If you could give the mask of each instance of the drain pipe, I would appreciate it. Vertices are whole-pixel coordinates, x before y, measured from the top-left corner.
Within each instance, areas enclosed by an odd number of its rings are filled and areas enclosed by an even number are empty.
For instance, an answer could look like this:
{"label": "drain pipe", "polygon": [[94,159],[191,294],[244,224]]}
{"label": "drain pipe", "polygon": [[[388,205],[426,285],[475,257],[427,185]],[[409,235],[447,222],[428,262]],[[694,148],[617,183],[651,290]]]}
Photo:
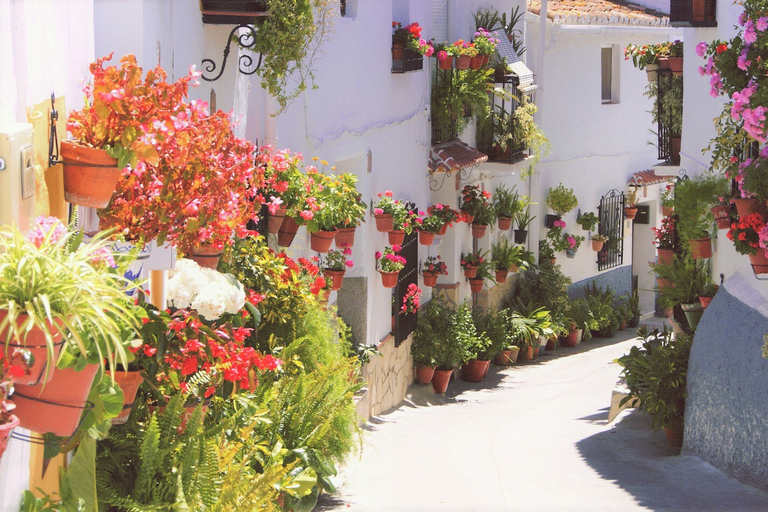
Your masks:
{"label": "drain pipe", "polygon": [[[546,48],[547,32],[547,18],[548,0],[541,0],[541,7],[539,15],[539,39],[536,54],[536,65],[535,82],[537,86],[536,94],[537,104],[542,106],[545,92],[545,78],[544,65]],[[529,194],[532,202],[538,205],[538,222],[534,222],[530,230],[529,242],[529,248],[534,254],[538,262],[538,241],[540,237],[541,227],[546,209],[543,203],[544,198],[540,192],[540,174],[537,169],[533,169],[528,179]],[[540,110],[536,115],[538,124],[541,128],[541,120],[542,114]],[[530,247],[531,243],[534,247]]]}

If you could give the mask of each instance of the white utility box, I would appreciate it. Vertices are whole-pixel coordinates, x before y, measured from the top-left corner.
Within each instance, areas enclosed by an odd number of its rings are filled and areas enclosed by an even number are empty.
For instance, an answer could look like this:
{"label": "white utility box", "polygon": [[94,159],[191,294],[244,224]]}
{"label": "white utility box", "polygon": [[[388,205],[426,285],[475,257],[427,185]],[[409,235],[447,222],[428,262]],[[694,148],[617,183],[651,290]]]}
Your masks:
{"label": "white utility box", "polygon": [[35,213],[35,180],[33,134],[33,125],[28,123],[16,123],[0,127],[0,225],[15,225],[23,232],[27,230]]}

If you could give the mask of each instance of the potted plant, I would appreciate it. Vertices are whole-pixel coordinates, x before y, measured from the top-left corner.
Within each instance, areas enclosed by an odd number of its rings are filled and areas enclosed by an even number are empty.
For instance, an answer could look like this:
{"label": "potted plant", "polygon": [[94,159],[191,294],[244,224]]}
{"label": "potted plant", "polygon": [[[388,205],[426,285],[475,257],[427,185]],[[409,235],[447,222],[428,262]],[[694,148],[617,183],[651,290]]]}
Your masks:
{"label": "potted plant", "polygon": [[602,250],[603,246],[609,239],[608,235],[603,235],[595,233],[590,238],[593,251],[598,252]]}
{"label": "potted plant", "polygon": [[494,189],[493,198],[493,205],[498,222],[499,230],[506,231],[510,229],[512,225],[512,221],[514,217],[526,204],[514,187],[511,190],[502,185]]}
{"label": "potted plant", "polygon": [[494,222],[496,218],[496,214],[492,205],[488,204],[484,204],[475,208],[472,223],[472,237],[477,239],[484,237],[488,226]]}
{"label": "potted plant", "polygon": [[420,307],[420,302],[422,291],[414,282],[408,285],[406,292],[403,296],[400,310],[400,314],[404,315],[417,313]]}
{"label": "potted plant", "polygon": [[671,184],[667,184],[662,191],[661,195],[662,213],[665,217],[669,216],[673,213],[674,207],[674,186]]}
{"label": "potted plant", "polygon": [[[273,152],[271,147],[267,146],[257,154],[256,161],[264,170],[264,183],[263,194],[268,207],[269,217],[268,232],[272,234],[279,233],[286,216],[290,218],[298,216],[301,211],[299,207],[304,205],[307,192],[306,187],[306,177],[301,171],[302,160],[300,155],[294,154],[287,150],[281,150]],[[292,240],[292,236],[289,242],[281,245],[288,246]]]}
{"label": "potted plant", "polygon": [[659,228],[652,227],[651,229],[654,234],[654,243],[657,248],[659,264],[672,264],[675,254],[675,245],[676,235],[675,222],[672,216],[663,217]]}
{"label": "potted plant", "polygon": [[453,43],[446,50],[455,57],[456,63],[456,69],[461,70],[469,70],[471,58],[479,53],[472,43],[467,42],[461,39],[459,39]]}
{"label": "potted plant", "polygon": [[159,66],[148,73],[142,82],[142,71],[133,55],[126,55],[120,61],[120,66],[103,66],[113,58],[111,54],[89,65],[92,79],[86,90],[86,107],[71,112],[67,121],[67,129],[75,139],[61,142],[61,155],[64,162],[64,176],[65,198],[69,202],[102,209],[107,206],[121,176],[122,169],[129,165],[135,169],[141,160],[153,164],[158,163],[157,145],[169,139],[168,127],[173,125],[172,118],[185,109],[184,101],[190,82],[194,80],[196,74],[190,73],[171,85],[165,82],[166,74]]}
{"label": "potted plant", "polygon": [[475,33],[473,43],[478,52],[478,54],[481,58],[480,68],[481,67],[487,66],[490,60],[490,56],[494,54],[496,47],[499,42],[499,38],[493,37],[493,34],[484,28],[479,27]]}
{"label": "potted plant", "polygon": [[506,281],[508,273],[516,261],[516,256],[519,255],[520,248],[508,242],[505,238],[501,238],[497,244],[492,244],[491,255],[491,259],[493,263],[495,272],[495,279],[498,283],[502,283]]}
{"label": "potted plant", "polygon": [[545,264],[554,265],[556,260],[555,252],[552,247],[546,239],[544,239],[539,241],[539,264],[541,265]]}
{"label": "potted plant", "polygon": [[461,253],[460,265],[464,271],[464,274],[467,279],[471,279],[475,278],[478,269],[485,259],[483,253]]}
{"label": "potted plant", "polygon": [[406,261],[404,257],[398,254],[400,251],[400,246],[394,246],[390,247],[386,247],[383,253],[377,251],[375,255],[376,257],[376,268],[381,275],[382,283],[385,288],[393,288],[397,285],[398,275],[400,271],[404,268]]}
{"label": "potted plant", "polygon": [[486,279],[495,282],[495,273],[492,261],[488,260],[482,260],[479,264],[473,278],[469,278],[470,287],[472,293],[478,293],[481,291]]}
{"label": "potted plant", "polygon": [[335,196],[338,212],[339,221],[336,226],[336,235],[334,240],[337,248],[341,249],[353,246],[356,229],[364,219],[366,209],[366,205],[357,189],[356,185],[358,180],[354,174],[348,173],[344,173],[336,176],[332,183],[334,186],[333,192]]}
{"label": "potted plant", "polygon": [[526,205],[524,209],[516,213],[514,219],[515,224],[517,227],[514,231],[514,241],[518,244],[525,244],[528,232],[528,227],[535,217],[530,215],[529,209]]}
{"label": "potted plant", "polygon": [[431,42],[426,41],[421,38],[422,27],[416,22],[403,27],[401,23],[393,21],[392,24],[393,31],[392,40],[392,55],[393,61],[404,60],[404,52],[407,50],[429,57],[434,53],[434,48]]}
{"label": "potted plant", "polygon": [[625,61],[631,57],[634,67],[647,71],[648,82],[655,82],[657,78],[658,58],[655,45],[646,45],[638,46],[630,43],[624,50]]}
{"label": "potted plant", "polygon": [[683,74],[683,42],[680,40],[674,40],[669,47],[669,64],[674,76],[681,77]]}
{"label": "potted plant", "polygon": [[589,211],[591,212],[581,213],[577,216],[576,223],[580,225],[583,230],[590,231],[594,230],[598,223],[600,219],[594,214],[596,213]]}
{"label": "potted plant", "polygon": [[583,338],[590,339],[592,330],[597,328],[594,317],[589,307],[589,303],[585,297],[580,297],[569,302],[566,312],[567,317],[573,320],[575,324],[575,336],[566,340],[566,345],[570,346],[574,346],[580,342]]}
{"label": "potted plant", "polygon": [[414,342],[417,336],[422,340],[428,340],[432,348],[432,357],[436,366],[432,383],[435,393],[445,393],[455,366],[463,359],[463,347],[458,339],[453,334],[457,320],[457,314],[450,305],[440,298],[433,298],[421,311],[414,336]]}
{"label": "potted plant", "polygon": [[633,220],[637,214],[637,204],[639,200],[639,187],[630,187],[630,191],[625,194],[625,207],[624,209],[625,217],[630,220]]}
{"label": "potted plant", "polygon": [[323,275],[331,281],[331,290],[335,291],[341,288],[346,269],[353,267],[353,261],[346,258],[352,254],[352,251],[348,246],[343,249],[337,250],[329,250],[323,260]]}
{"label": "potted plant", "polygon": [[676,447],[682,446],[686,391],[686,382],[689,356],[693,337],[683,334],[674,335],[668,331],[648,333],[644,328],[638,333],[643,340],[642,346],[633,346],[628,354],[616,360],[623,369],[621,375],[629,390],[629,394],[621,400],[620,406],[634,401],[640,410],[648,412],[652,415],[652,424],[654,428],[661,427],[665,430],[669,444]]}
{"label": "potted plant", "polygon": [[763,216],[759,213],[754,213],[733,223],[727,234],[728,239],[732,241],[737,252],[749,256],[754,274],[761,274],[768,273],[768,259],[765,252],[765,231],[766,223]]}
{"label": "potted plant", "polygon": [[482,208],[490,208],[492,204],[490,192],[483,190],[482,191],[478,185],[465,185],[461,193],[461,204],[460,209],[463,214],[464,220],[465,222],[470,223],[474,222],[474,217],[477,211]]}
{"label": "potted plant", "polygon": [[417,225],[418,215],[414,212],[403,208],[395,212],[393,220],[393,229],[388,234],[388,240],[391,245],[402,245],[406,234],[410,234]]}
{"label": "potted plant", "polygon": [[434,53],[438,61],[438,68],[441,70],[450,70],[452,67],[454,58],[452,54],[447,51],[447,47],[446,43],[435,43],[433,47]]}
{"label": "potted plant", "polygon": [[666,280],[667,286],[659,287],[659,302],[662,307],[671,308],[681,304],[691,330],[695,330],[703,310],[699,300],[700,293],[710,281],[709,266],[704,262],[700,262],[689,257],[676,258],[673,264],[669,265],[651,264],[652,270],[656,273],[659,280]]}
{"label": "potted plant", "polygon": [[733,210],[733,205],[729,196],[719,196],[715,205],[710,208],[710,210],[714,218],[715,223],[718,229],[726,229],[730,228],[731,223],[736,219]]}
{"label": "potted plant", "polygon": [[454,222],[459,221],[461,217],[458,211],[453,209],[446,205],[439,203],[430,206],[427,211],[430,216],[435,217],[441,220],[442,224],[441,228],[436,234],[440,236],[445,235],[448,227],[452,227]]}
{"label": "potted plant", "polygon": [[19,425],[19,418],[12,413],[15,408],[15,404],[11,401],[10,397],[13,392],[13,383],[15,378],[19,378],[24,376],[29,372],[32,361],[31,355],[27,349],[15,349],[11,352],[3,351],[0,355],[0,461],[7,447],[8,440],[14,428]]}
{"label": "potted plant", "polygon": [[564,214],[569,212],[579,205],[572,188],[566,188],[561,182],[557,187],[550,187],[546,200],[548,206],[556,215],[547,215],[545,226],[549,228],[554,227],[554,221],[559,220]]}
{"label": "potted plant", "polygon": [[682,181],[677,184],[675,190],[675,209],[678,218],[677,227],[679,234],[688,241],[694,259],[702,259],[711,257],[711,233],[714,220],[710,207],[718,198],[726,194],[728,185],[725,177],[721,175],[698,175]]}
{"label": "potted plant", "polygon": [[699,299],[703,309],[706,309],[715,295],[719,290],[719,285],[712,283],[708,283],[701,290],[699,295]]}
{"label": "potted plant", "polygon": [[395,214],[404,215],[407,210],[405,204],[400,200],[394,200],[392,191],[388,190],[377,195],[380,199],[374,208],[373,213],[376,223],[377,232],[388,232],[393,230]]}
{"label": "potted plant", "polygon": [[443,275],[447,275],[448,273],[447,265],[441,260],[439,255],[437,256],[430,256],[426,259],[422,268],[422,274],[425,286],[434,287],[437,283],[438,276]]}
{"label": "potted plant", "polygon": [[441,329],[445,329],[443,322],[450,322],[450,312],[447,316],[437,305],[439,301],[434,299],[421,308],[421,312],[418,316],[416,328],[413,334],[413,340],[411,346],[411,354],[415,368],[416,366],[415,377],[417,382],[423,384],[430,384],[434,376],[436,362],[434,358],[438,341],[437,336]]}
{"label": "potted plant", "polygon": [[432,245],[434,238],[444,226],[443,220],[439,217],[432,215],[424,217],[424,212],[419,212],[420,216],[414,219],[413,219],[418,227],[419,235],[419,243],[422,245]]}
{"label": "potted plant", "polygon": [[470,382],[480,382],[485,374],[485,366],[490,360],[478,359],[483,356],[491,346],[491,340],[483,333],[479,332],[475,326],[470,307],[465,302],[457,310],[454,321],[451,325],[452,329],[451,333],[461,348],[461,360],[462,364],[461,379]]}

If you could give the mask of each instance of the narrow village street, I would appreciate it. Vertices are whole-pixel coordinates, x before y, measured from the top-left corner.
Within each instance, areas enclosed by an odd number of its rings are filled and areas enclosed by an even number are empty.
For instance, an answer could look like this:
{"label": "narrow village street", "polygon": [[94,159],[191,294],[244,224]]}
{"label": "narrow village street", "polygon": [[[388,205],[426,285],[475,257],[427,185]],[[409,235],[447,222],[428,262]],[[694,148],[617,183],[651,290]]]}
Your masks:
{"label": "narrow village street", "polygon": [[537,362],[506,368],[492,365],[488,376],[481,384],[470,384],[454,378],[445,397],[434,394],[430,385],[412,384],[407,400],[397,408],[374,419],[366,428],[362,457],[352,456],[339,476],[339,495],[323,497],[317,510],[395,511],[527,511],[726,510],[731,511],[768,510],[768,494],[734,480],[695,456],[678,454],[680,450],[668,447],[664,432],[652,429],[649,414],[631,409],[623,411],[612,424],[607,423],[611,396],[621,368],[612,361],[626,353],[637,342],[634,329],[628,329],[609,339],[593,339],[577,346],[544,353]]}

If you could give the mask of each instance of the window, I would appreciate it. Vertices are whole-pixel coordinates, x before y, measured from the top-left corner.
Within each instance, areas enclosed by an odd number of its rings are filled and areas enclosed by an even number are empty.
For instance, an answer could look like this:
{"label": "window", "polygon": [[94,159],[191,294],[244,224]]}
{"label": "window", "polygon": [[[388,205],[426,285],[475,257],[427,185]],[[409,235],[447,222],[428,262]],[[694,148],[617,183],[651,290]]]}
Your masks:
{"label": "window", "polygon": [[[413,232],[406,235],[400,253],[406,260],[406,265],[400,272],[398,276],[398,285],[393,289],[394,295],[392,305],[392,313],[394,320],[393,328],[392,332],[395,339],[395,347],[399,346],[415,329],[417,320],[417,313],[402,314],[400,310],[409,285],[414,284],[418,285],[418,231],[413,229]],[[413,203],[408,203],[409,209],[414,212],[418,211]]]}
{"label": "window", "polygon": [[601,97],[602,103],[619,103],[619,64],[618,57],[621,53],[617,45],[614,45],[601,48]]}
{"label": "window", "polygon": [[716,4],[716,0],[670,0],[670,14],[669,18],[672,25],[682,27],[717,27]]}
{"label": "window", "polygon": [[598,230],[599,234],[607,236],[609,239],[598,253],[598,270],[600,271],[623,265],[624,210],[625,195],[615,190],[612,190],[602,197],[598,209],[599,221]]}

